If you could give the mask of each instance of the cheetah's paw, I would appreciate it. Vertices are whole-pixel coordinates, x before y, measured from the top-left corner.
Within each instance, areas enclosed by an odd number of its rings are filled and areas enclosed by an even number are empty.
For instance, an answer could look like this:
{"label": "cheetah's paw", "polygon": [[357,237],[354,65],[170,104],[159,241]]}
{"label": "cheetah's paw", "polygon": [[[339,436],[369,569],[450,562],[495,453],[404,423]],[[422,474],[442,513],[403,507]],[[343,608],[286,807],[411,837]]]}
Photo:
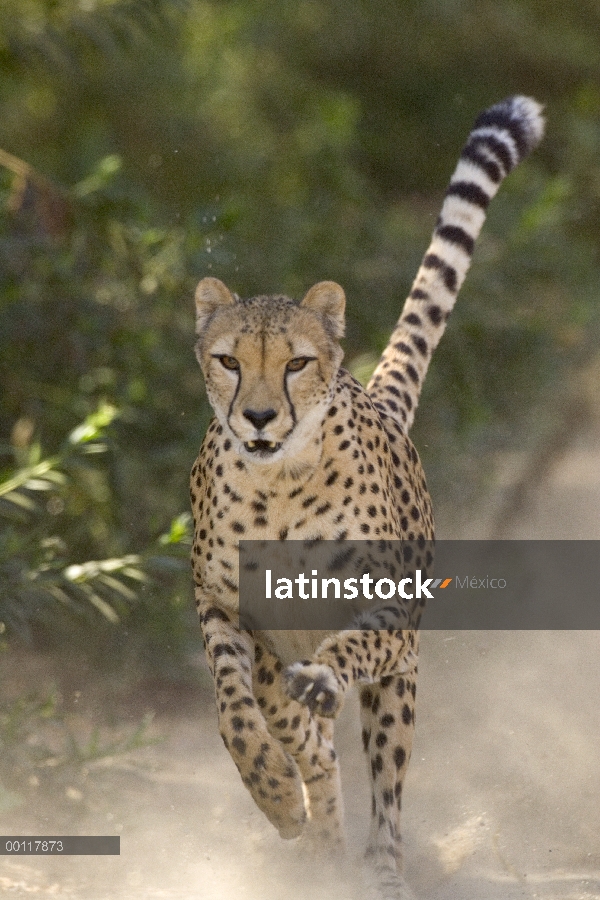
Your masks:
{"label": "cheetah's paw", "polygon": [[285,690],[289,697],[307,706],[311,713],[330,718],[336,717],[340,710],[343,702],[343,691],[331,668],[326,665],[308,662],[297,662],[287,667],[284,673]]}

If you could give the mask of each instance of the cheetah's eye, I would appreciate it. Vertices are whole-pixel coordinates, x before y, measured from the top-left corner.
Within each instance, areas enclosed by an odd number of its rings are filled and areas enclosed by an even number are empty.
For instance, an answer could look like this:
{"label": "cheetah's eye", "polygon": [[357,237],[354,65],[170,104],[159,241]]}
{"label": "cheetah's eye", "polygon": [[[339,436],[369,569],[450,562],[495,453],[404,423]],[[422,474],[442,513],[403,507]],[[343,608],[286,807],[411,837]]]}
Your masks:
{"label": "cheetah's eye", "polygon": [[231,356],[227,355],[218,355],[218,359],[225,369],[233,371],[239,371],[240,365],[237,359]]}
{"label": "cheetah's eye", "polygon": [[311,357],[299,357],[291,360],[287,363],[286,370],[290,372],[298,372],[304,369],[308,362],[315,358]]}

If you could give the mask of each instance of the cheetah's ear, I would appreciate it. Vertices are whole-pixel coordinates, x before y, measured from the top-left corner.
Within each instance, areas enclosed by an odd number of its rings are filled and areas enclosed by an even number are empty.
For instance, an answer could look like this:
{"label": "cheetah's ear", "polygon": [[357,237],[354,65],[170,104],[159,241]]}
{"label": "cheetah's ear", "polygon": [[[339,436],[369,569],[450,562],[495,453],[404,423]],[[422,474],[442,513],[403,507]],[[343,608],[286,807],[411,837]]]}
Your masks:
{"label": "cheetah's ear", "polygon": [[311,309],[324,317],[329,330],[334,338],[339,339],[344,335],[345,325],[344,313],[346,300],[344,290],[336,283],[332,281],[322,281],[313,286],[306,294],[301,303],[301,307]]}
{"label": "cheetah's ear", "polygon": [[196,330],[199,335],[202,332],[211,314],[220,306],[231,305],[235,303],[234,297],[224,283],[218,279],[213,277],[206,277],[200,281],[196,289],[195,295],[196,315]]}

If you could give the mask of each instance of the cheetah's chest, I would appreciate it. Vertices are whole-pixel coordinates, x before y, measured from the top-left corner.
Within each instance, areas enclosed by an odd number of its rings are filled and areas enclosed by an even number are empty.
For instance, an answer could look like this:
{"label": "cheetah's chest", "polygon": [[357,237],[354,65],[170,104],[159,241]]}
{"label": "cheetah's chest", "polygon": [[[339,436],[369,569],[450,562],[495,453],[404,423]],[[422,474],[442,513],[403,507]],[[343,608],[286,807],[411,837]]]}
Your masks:
{"label": "cheetah's chest", "polygon": [[[318,465],[307,473],[294,476],[280,467],[260,465],[239,457],[216,420],[211,423],[192,474],[192,501],[195,523],[193,565],[195,580],[228,611],[237,613],[239,606],[239,540],[357,540],[374,538],[414,540],[418,535],[411,530],[417,520],[425,521],[428,499],[417,476],[421,466],[410,442],[404,435],[387,434],[378,415],[361,389],[352,383],[342,384],[317,436],[320,446]],[[299,646],[277,648],[279,654],[292,660],[311,654],[320,641],[314,633],[304,633]],[[279,646],[284,638],[281,631],[274,639]]]}

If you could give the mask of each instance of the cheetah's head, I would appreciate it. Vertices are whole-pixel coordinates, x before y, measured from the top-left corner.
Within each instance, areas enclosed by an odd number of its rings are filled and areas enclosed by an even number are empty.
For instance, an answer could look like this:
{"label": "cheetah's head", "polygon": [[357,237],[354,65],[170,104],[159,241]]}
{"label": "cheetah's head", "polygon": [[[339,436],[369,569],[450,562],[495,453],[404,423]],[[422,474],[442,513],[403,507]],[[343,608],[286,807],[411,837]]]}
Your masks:
{"label": "cheetah's head", "polygon": [[343,356],[339,342],[344,330],[345,295],[341,287],[333,282],[321,282],[312,287],[300,303],[283,296],[261,296],[243,300],[232,294],[220,280],[211,277],[201,280],[196,291],[197,336],[196,353],[204,374],[209,400],[225,431],[233,437],[241,454],[258,461],[267,462],[299,454],[315,434],[330,403],[334,381]]}

